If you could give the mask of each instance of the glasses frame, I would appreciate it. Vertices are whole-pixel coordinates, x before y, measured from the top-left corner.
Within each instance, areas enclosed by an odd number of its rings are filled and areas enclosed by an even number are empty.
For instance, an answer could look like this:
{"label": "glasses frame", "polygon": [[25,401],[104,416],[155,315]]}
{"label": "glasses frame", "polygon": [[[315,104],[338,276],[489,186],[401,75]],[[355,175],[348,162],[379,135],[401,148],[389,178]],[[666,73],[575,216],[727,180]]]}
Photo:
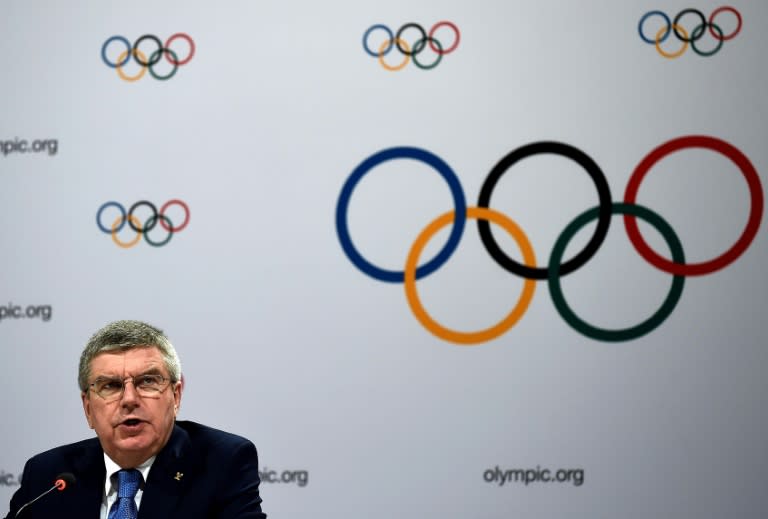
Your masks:
{"label": "glasses frame", "polygon": [[[110,402],[120,400],[124,394],[127,382],[130,380],[137,395],[143,398],[157,398],[171,385],[176,382],[169,377],[156,373],[144,373],[136,375],[122,378],[118,377],[98,377],[93,382],[88,385],[89,390],[106,402]],[[136,379],[148,376],[155,376],[161,379],[162,388],[157,391],[150,394],[143,393],[136,385]],[[95,385],[103,381],[118,381],[122,382],[122,387],[115,395],[106,397],[100,394]]]}

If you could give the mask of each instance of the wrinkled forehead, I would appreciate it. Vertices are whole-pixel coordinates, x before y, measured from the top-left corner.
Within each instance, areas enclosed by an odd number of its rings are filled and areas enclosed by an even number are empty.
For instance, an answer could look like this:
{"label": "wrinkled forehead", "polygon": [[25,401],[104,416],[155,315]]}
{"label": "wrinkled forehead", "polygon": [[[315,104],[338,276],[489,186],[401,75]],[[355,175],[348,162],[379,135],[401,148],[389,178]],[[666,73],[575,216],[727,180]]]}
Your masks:
{"label": "wrinkled forehead", "polygon": [[110,351],[100,353],[91,360],[90,369],[91,377],[108,376],[129,376],[151,372],[167,375],[164,360],[157,346],[140,346],[129,349]]}

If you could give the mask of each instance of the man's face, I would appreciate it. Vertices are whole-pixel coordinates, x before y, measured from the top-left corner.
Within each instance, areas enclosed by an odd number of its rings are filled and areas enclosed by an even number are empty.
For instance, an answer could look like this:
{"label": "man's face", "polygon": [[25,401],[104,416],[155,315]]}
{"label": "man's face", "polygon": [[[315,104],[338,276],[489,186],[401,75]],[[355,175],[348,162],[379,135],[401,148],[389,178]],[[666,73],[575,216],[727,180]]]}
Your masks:
{"label": "man's face", "polygon": [[169,375],[159,349],[153,347],[139,347],[125,351],[98,354],[91,362],[90,384],[99,379],[121,379],[124,383],[124,391],[120,397],[112,401],[106,401],[89,388],[82,396],[83,407],[90,427],[94,429],[106,454],[123,468],[133,468],[157,453],[165,444],[170,436],[181,400],[182,382],[171,384],[162,391],[150,397],[139,394],[129,378],[147,374],[158,374],[168,379]]}

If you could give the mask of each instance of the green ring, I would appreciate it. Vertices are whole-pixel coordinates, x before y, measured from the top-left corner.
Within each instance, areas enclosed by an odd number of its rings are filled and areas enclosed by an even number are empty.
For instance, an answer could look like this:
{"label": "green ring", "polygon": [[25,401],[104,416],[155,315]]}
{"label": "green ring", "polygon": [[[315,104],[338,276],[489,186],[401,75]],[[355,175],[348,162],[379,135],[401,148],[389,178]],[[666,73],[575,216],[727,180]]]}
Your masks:
{"label": "green ring", "polygon": [[696,53],[701,56],[708,57],[713,55],[719,51],[723,44],[723,32],[715,23],[708,24],[719,33],[720,37],[718,40],[718,44],[712,51],[700,51],[696,46],[695,42],[706,29],[707,24],[701,24],[695,28],[690,37],[691,41],[691,46]]}
{"label": "green ring", "polygon": [[[438,40],[434,38],[426,37],[427,38],[422,38],[415,43],[413,48],[411,52],[413,61],[416,66],[424,70],[428,70],[433,68],[437,66],[442,59],[443,54],[442,51],[443,50],[442,46]],[[438,58],[430,65],[424,65],[418,62],[417,58],[417,54],[421,52],[428,43],[429,40],[433,41],[437,46],[440,52],[437,53]]]}
{"label": "green ring", "polygon": [[[153,65],[149,65],[149,72],[155,79],[160,80],[167,80],[174,76],[178,69],[178,57],[176,53],[170,49],[158,49],[153,52],[148,61],[148,63],[153,63],[156,54],[163,52],[169,52],[173,57],[174,62],[173,63],[174,67],[170,73],[164,76],[157,74],[153,71]],[[159,58],[155,65],[160,61]]]}
{"label": "green ring", "polygon": [[[169,229],[173,229],[173,225],[169,217],[165,215],[160,214],[159,216],[153,215],[149,218],[145,224],[144,228],[152,228],[155,224],[158,219],[161,219],[165,221]],[[169,231],[167,236],[164,240],[157,242],[153,242],[149,237],[149,232],[144,232],[143,234],[146,242],[152,246],[157,247],[163,246],[167,244],[171,239],[173,235],[173,231]]]}
{"label": "green ring", "polygon": [[[587,323],[577,316],[570,308],[564,298],[560,284],[559,267],[565,249],[570,239],[589,222],[598,218],[599,207],[595,207],[581,214],[569,224],[558,238],[552,250],[548,267],[550,274],[548,284],[553,303],[564,320],[573,328],[584,335],[597,340],[618,342],[634,339],[648,333],[657,327],[671,314],[681,295],[684,285],[684,276],[675,275],[669,293],[660,308],[648,320],[629,328],[614,330],[602,329]],[[663,236],[670,248],[675,263],[684,264],[685,260],[682,245],[672,228],[662,217],[649,209],[635,204],[612,203],[612,214],[628,214],[641,218],[656,228]]]}

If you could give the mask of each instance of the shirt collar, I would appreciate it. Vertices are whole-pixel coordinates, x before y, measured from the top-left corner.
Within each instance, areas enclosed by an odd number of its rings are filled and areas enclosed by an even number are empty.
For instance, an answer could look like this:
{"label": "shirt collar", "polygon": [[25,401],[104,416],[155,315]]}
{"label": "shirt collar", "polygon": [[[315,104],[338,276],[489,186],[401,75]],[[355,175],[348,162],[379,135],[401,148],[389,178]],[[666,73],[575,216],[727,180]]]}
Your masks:
{"label": "shirt collar", "polygon": [[[118,464],[111,459],[105,452],[104,455],[104,461],[106,469],[105,494],[107,497],[112,493],[117,491],[117,483],[116,478],[112,477],[122,468]],[[135,468],[141,472],[144,481],[146,481],[151,467],[155,460],[156,456],[153,456]]]}

